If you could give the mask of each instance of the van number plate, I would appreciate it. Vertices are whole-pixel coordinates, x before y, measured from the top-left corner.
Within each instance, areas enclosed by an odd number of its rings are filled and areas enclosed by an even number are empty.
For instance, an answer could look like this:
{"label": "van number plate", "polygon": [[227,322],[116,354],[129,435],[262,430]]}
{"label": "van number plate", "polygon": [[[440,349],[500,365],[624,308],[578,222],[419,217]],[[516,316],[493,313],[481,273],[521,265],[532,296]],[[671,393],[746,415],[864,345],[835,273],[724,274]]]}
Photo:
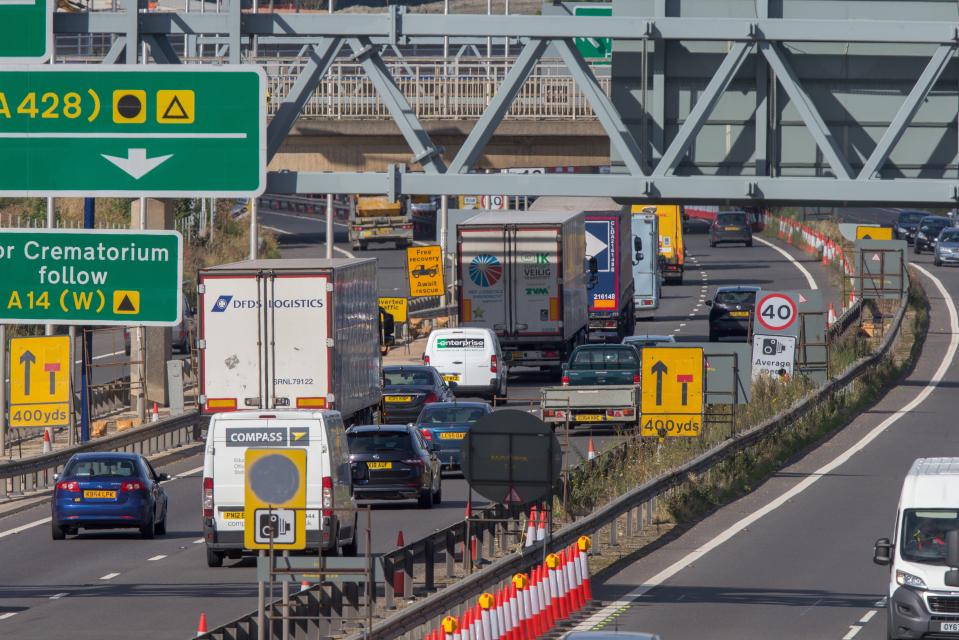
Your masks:
{"label": "van number plate", "polygon": [[458,382],[460,378],[461,377],[457,374],[445,374],[444,373],[443,378],[445,382]]}
{"label": "van number plate", "polygon": [[940,625],[940,632],[946,632],[959,633],[959,622],[941,622]]}
{"label": "van number plate", "polygon": [[244,520],[245,515],[243,511],[226,511],[221,513],[224,520]]}

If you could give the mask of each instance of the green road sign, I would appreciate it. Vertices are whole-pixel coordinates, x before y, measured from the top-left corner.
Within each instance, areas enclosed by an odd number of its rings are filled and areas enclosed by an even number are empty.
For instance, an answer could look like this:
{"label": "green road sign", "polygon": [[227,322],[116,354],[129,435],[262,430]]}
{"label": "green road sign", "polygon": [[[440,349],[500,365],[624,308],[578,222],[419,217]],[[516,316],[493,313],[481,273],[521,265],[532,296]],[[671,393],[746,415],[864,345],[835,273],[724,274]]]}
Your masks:
{"label": "green road sign", "polygon": [[33,63],[42,63],[48,59],[53,47],[53,37],[52,18],[54,7],[54,0],[0,0],[0,64]]}
{"label": "green road sign", "polygon": [[[574,42],[578,50],[584,58],[589,59],[603,58],[611,59],[612,53],[612,40],[608,38],[585,37],[587,38],[574,38]],[[607,4],[598,4],[593,6],[583,5],[577,5],[573,7],[575,16],[598,16],[607,17],[612,16],[612,6]]]}
{"label": "green road sign", "polygon": [[0,229],[0,322],[33,324],[146,325],[172,326],[179,322],[181,315],[182,238],[177,231],[131,231]]}
{"label": "green road sign", "polygon": [[0,67],[0,195],[35,196],[132,196],[178,197],[259,195],[265,188],[266,77],[261,68],[252,66],[172,65],[54,65]]}

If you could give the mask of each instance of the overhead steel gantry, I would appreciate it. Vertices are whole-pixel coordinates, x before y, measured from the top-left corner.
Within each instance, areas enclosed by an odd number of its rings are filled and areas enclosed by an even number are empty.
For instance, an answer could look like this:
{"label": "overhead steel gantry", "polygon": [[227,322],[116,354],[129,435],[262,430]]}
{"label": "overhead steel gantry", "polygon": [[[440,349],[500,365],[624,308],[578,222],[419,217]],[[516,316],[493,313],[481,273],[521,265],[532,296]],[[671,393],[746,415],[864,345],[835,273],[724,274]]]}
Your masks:
{"label": "overhead steel gantry", "polygon": [[[959,20],[878,20],[641,16],[587,17],[408,14],[397,5],[380,14],[305,14],[243,13],[236,1],[223,13],[117,13],[55,14],[56,34],[106,33],[119,35],[104,62],[136,62],[138,41],[147,43],[156,62],[174,64],[180,62],[169,35],[225,36],[232,64],[238,62],[252,38],[313,40],[305,67],[268,127],[268,158],[276,154],[302,108],[342,50],[361,63],[410,148],[410,163],[378,173],[269,172],[267,190],[272,193],[358,193],[411,194],[604,195],[637,202],[917,203],[951,205],[959,203],[956,120],[959,115],[959,92],[954,60],[959,40]],[[615,172],[595,175],[532,175],[471,173],[530,71],[547,52],[561,57],[609,137]],[[442,36],[512,38],[522,46],[510,71],[464,143],[451,158],[431,140],[380,55],[377,43],[403,44]],[[573,42],[574,37],[614,38],[613,96],[608,98]],[[934,95],[937,107],[931,121],[914,121]],[[848,95],[873,97],[876,114],[867,100],[846,104]],[[837,60],[846,71],[834,77],[829,76]],[[655,0],[656,11],[664,14],[664,1]],[[768,15],[759,0],[757,15]]]}

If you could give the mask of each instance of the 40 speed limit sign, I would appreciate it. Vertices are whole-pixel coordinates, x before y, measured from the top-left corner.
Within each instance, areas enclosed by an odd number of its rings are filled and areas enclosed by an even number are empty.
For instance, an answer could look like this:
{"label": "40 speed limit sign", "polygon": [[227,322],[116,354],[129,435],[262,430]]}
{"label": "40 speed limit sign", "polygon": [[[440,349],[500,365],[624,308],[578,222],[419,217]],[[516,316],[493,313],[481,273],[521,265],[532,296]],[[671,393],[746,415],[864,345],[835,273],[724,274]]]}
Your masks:
{"label": "40 speed limit sign", "polygon": [[756,306],[755,320],[757,333],[775,332],[795,334],[798,327],[796,323],[798,316],[798,304],[789,294],[782,292],[774,292],[762,294]]}

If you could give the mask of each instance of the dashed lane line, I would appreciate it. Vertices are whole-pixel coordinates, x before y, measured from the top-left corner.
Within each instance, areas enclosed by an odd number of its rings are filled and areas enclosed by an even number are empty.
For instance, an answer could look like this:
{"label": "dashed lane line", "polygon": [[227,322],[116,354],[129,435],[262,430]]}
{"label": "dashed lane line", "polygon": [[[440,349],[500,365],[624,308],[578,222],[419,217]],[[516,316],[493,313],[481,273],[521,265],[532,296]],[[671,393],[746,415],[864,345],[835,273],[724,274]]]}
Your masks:
{"label": "dashed lane line", "polygon": [[112,572],[100,577],[99,580],[107,581],[112,579],[120,575],[120,573],[118,572]]}
{"label": "dashed lane line", "polygon": [[863,627],[860,625],[851,625],[849,631],[843,636],[842,640],[852,640],[858,633]]}
{"label": "dashed lane line", "polygon": [[850,447],[775,499],[740,520],[705,543],[662,570],[634,589],[578,625],[574,630],[587,631],[595,627],[625,605],[629,605],[668,580],[770,513],[789,503],[823,477],[827,477],[835,470],[850,460],[855,453],[863,449],[904,416],[908,415],[926,400],[939,385],[948,371],[959,349],[959,321],[956,306],[941,280],[919,265],[913,266],[933,283],[941,296],[948,312],[950,341],[939,365],[928,382],[910,402],[894,411]]}
{"label": "dashed lane line", "polygon": [[16,615],[19,612],[8,612],[6,613],[0,614],[0,620],[5,620],[10,618]]}
{"label": "dashed lane line", "polygon": [[43,524],[49,523],[52,519],[50,517],[46,517],[2,532],[0,532],[0,539],[8,536],[17,534]]}
{"label": "dashed lane line", "polygon": [[167,555],[161,554],[148,558],[147,562],[153,562],[161,560],[167,557]]}
{"label": "dashed lane line", "polygon": [[51,600],[56,600],[61,599],[68,596],[70,594],[67,592],[63,592],[52,595],[48,598]]}

